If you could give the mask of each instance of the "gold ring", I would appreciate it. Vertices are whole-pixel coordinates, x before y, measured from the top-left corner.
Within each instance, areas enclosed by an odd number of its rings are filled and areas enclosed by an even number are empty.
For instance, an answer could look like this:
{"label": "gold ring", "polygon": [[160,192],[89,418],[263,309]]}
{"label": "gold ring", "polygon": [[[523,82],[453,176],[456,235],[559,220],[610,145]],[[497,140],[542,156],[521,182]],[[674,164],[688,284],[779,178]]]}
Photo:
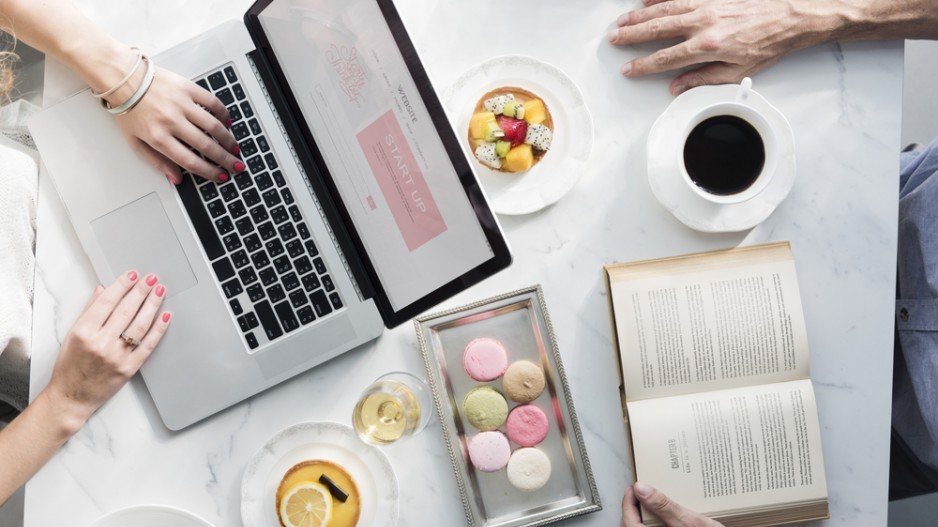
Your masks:
{"label": "gold ring", "polygon": [[126,333],[122,332],[119,338],[128,346],[133,350],[140,345],[140,341],[134,338],[127,335]]}

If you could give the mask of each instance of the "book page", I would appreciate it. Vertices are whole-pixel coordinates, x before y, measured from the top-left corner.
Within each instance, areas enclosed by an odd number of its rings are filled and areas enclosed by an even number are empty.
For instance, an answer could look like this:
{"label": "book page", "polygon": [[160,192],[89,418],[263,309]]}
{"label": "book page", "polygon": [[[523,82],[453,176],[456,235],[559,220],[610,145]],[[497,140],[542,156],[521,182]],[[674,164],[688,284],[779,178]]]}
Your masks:
{"label": "book page", "polygon": [[[632,401],[656,397],[809,378],[807,337],[794,263],[787,245],[767,246],[772,257],[748,257],[760,248],[743,251],[704,254],[657,262],[643,262],[608,268],[612,305],[626,400]],[[728,258],[743,253],[744,257]]]}
{"label": "book page", "polygon": [[656,487],[684,506],[703,514],[717,516],[732,510],[768,508],[774,505],[825,499],[827,495],[819,426],[814,394],[810,379],[784,383],[646,400],[628,403],[637,479]]}

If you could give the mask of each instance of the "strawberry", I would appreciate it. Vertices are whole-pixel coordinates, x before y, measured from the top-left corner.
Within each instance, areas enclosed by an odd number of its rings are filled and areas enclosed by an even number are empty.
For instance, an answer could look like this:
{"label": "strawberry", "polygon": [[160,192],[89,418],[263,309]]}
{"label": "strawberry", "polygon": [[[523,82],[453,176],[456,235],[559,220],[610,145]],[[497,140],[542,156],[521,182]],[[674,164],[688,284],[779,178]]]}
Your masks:
{"label": "strawberry", "polygon": [[524,143],[528,126],[525,120],[501,115],[497,117],[497,124],[505,134],[503,140],[510,142],[512,147],[520,145]]}

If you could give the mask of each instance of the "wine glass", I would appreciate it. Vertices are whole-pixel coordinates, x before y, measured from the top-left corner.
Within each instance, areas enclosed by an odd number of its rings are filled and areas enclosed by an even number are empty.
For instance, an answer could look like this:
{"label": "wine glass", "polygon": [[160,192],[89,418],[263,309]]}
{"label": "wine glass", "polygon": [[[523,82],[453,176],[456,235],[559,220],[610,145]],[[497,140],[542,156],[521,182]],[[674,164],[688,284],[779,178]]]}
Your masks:
{"label": "wine glass", "polygon": [[393,372],[381,376],[363,391],[353,411],[352,420],[357,434],[364,442],[375,445],[385,445],[416,434],[424,428],[429,420],[432,410],[430,393],[425,383],[415,376],[405,372]]}

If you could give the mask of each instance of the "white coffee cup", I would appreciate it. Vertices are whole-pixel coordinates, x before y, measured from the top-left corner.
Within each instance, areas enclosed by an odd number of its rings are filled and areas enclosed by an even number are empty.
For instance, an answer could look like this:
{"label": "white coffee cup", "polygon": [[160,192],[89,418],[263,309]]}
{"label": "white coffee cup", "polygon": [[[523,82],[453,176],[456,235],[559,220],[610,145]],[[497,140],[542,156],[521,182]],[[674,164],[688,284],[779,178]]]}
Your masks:
{"label": "white coffee cup", "polygon": [[764,151],[764,162],[761,171],[751,184],[740,192],[729,194],[716,194],[702,187],[692,179],[685,165],[683,149],[679,164],[683,179],[692,191],[704,199],[717,204],[731,204],[744,202],[759,194],[770,182],[776,170],[778,162],[778,141],[776,132],[760,112],[748,104],[752,81],[746,77],[740,84],[735,100],[715,103],[703,108],[694,115],[683,132],[683,146],[687,142],[689,135],[698,125],[710,118],[721,116],[735,116],[749,123],[756,131],[762,140]]}

